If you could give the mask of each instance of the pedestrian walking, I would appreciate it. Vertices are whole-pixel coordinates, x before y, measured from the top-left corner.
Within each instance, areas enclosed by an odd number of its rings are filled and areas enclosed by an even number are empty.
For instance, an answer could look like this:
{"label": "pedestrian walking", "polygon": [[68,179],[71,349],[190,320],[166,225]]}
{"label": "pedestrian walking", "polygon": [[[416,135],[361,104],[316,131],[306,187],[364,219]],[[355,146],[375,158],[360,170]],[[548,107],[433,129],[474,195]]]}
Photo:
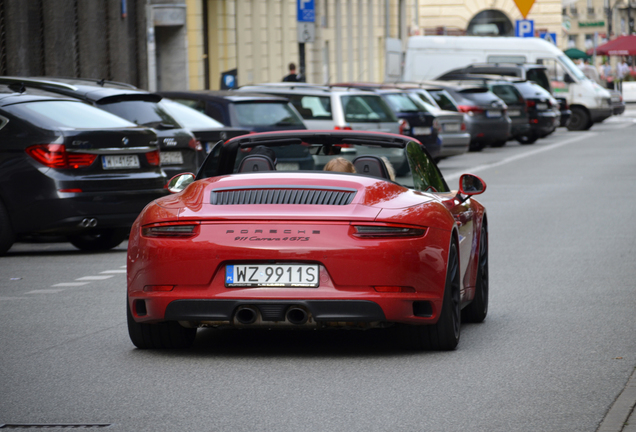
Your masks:
{"label": "pedestrian walking", "polygon": [[617,66],[617,70],[616,74],[618,87],[617,89],[622,92],[622,83],[627,76],[629,75],[630,71],[630,69],[626,62],[625,58],[623,57]]}
{"label": "pedestrian walking", "polygon": [[601,77],[605,83],[607,89],[614,89],[614,77],[611,65],[610,64],[609,60],[604,60],[603,64],[601,67]]}

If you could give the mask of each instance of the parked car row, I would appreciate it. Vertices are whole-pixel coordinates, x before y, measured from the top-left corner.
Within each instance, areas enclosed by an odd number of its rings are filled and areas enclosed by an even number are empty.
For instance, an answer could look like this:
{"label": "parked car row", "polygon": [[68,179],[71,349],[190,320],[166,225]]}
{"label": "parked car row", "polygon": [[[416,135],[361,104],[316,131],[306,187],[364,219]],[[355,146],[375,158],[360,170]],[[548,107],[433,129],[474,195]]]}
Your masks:
{"label": "parked car row", "polygon": [[[189,91],[150,93],[128,84],[98,80],[43,77],[0,77],[0,135],[7,144],[0,151],[0,163],[7,168],[0,175],[0,254],[6,252],[17,238],[35,235],[64,235],[77,247],[84,250],[102,250],[112,248],[124,240],[137,213],[150,201],[166,193],[164,187],[172,176],[185,172],[196,173],[207,155],[220,142],[247,133],[306,129],[317,130],[352,130],[386,132],[410,136],[418,140],[434,161],[490,146],[502,146],[511,138],[528,145],[551,133],[568,118],[567,107],[534,81],[542,82],[541,68],[516,66],[506,73],[492,76],[493,70],[452,71],[443,80],[400,84],[344,83],[329,86],[300,83],[269,83],[245,86],[233,91]],[[410,168],[403,152],[384,146],[336,146],[314,152],[305,144],[273,146],[276,169],[282,171],[321,169],[336,153],[351,161],[368,154],[385,157],[400,177],[407,174]],[[236,166],[251,154],[252,148],[245,148],[236,156]]]}

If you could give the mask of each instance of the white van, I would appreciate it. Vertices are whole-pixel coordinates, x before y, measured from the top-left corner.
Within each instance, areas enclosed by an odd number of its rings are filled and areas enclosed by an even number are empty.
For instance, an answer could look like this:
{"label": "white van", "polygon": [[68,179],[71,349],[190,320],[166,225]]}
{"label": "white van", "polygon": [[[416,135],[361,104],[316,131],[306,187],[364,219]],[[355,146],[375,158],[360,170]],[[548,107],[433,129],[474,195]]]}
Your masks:
{"label": "white van", "polygon": [[566,98],[572,112],[572,119],[583,125],[582,129],[588,129],[596,122],[601,122],[612,115],[610,93],[596,83],[585,77],[580,68],[573,63],[564,53],[551,43],[539,38],[456,36],[412,36],[408,41],[402,80],[410,82],[419,82],[436,78],[448,71],[475,63],[538,63],[546,65],[555,96],[562,96]]}

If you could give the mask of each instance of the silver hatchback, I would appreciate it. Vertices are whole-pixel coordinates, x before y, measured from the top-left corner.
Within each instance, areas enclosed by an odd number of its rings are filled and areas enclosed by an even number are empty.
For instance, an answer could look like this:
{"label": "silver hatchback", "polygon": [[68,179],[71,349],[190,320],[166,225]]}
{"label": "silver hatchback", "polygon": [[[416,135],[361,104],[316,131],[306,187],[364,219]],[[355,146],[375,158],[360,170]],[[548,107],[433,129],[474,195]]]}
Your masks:
{"label": "silver hatchback", "polygon": [[[401,130],[400,123],[391,109],[378,94],[369,91],[343,87],[334,87],[302,83],[291,83],[283,82],[244,86],[236,90],[253,93],[262,93],[287,97],[301,115],[306,126],[311,130],[358,130],[384,132],[399,134]],[[408,171],[408,164],[402,149],[377,148],[373,149],[364,146],[364,151],[387,158],[399,174],[403,174]],[[357,146],[361,148],[341,149],[341,155],[346,158],[352,160],[362,155],[363,146]],[[317,167],[323,166],[330,157],[314,156]]]}

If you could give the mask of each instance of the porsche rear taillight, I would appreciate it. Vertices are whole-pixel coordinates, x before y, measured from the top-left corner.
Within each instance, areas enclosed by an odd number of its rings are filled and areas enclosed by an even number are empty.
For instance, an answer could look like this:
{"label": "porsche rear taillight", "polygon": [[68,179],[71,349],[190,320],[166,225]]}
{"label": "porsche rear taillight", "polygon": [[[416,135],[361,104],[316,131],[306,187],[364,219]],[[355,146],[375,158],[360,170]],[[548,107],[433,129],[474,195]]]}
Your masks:
{"label": "porsche rear taillight", "polygon": [[146,153],[146,158],[149,164],[153,166],[159,166],[160,164],[160,154],[158,150],[157,150],[150,152]]}
{"label": "porsche rear taillight", "polygon": [[405,227],[397,226],[373,225],[354,225],[353,227],[355,231],[353,235],[360,238],[395,238],[418,237],[425,235],[426,230],[422,228]]}
{"label": "porsche rear taillight", "polygon": [[51,168],[66,169],[70,168],[74,169],[88,167],[98,158],[96,154],[68,152],[64,144],[43,144],[28,147],[26,151],[30,156],[40,163]]}
{"label": "porsche rear taillight", "polygon": [[147,226],[142,228],[142,236],[149,237],[160,237],[183,238],[196,236],[199,232],[199,223],[183,223],[181,224],[162,224]]}

